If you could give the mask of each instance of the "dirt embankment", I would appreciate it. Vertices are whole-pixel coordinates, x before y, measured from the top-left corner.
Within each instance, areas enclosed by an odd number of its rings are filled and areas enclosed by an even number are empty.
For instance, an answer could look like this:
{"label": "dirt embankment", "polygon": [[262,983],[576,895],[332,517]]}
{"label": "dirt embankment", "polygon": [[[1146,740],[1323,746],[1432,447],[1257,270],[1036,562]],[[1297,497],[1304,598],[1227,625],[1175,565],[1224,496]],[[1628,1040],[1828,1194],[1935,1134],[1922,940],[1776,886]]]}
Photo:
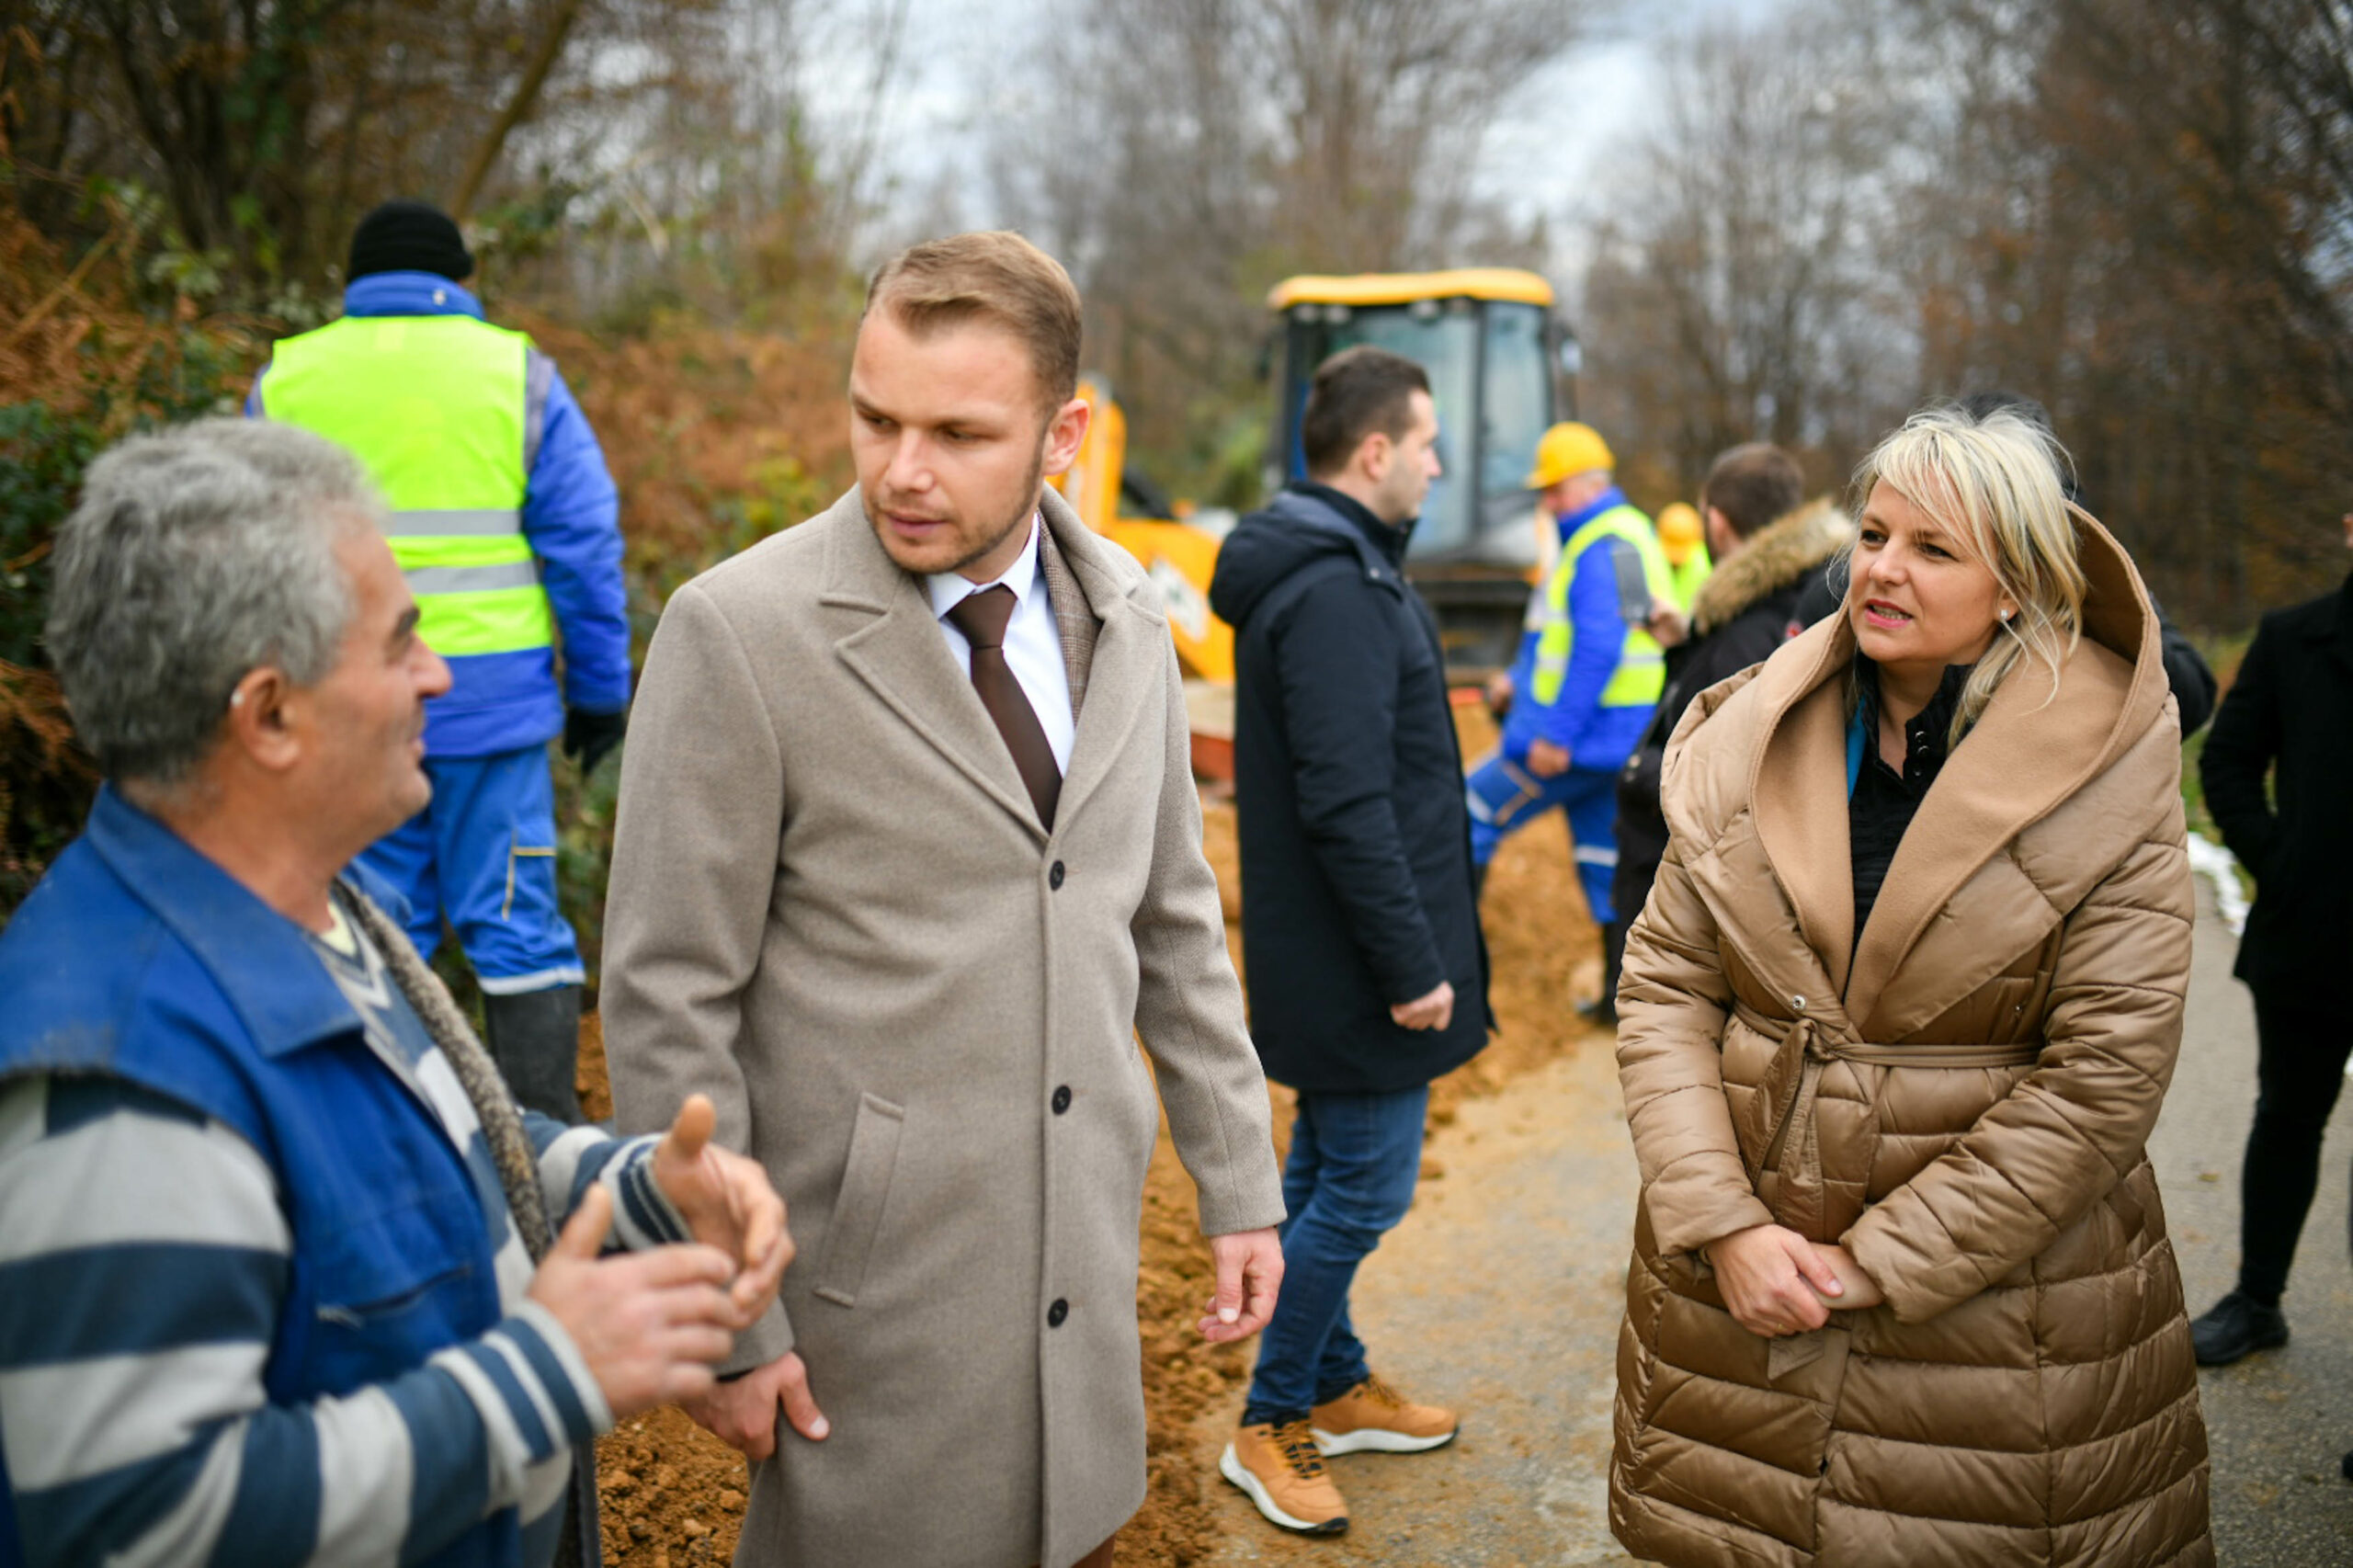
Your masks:
{"label": "dirt embankment", "polygon": [[[1148,1424],[1148,1494],[1142,1508],[1119,1538],[1121,1568],[1183,1568],[1203,1561],[1217,1529],[1203,1488],[1221,1483],[1195,1460],[1190,1428],[1205,1409],[1246,1378],[1256,1346],[1204,1346],[1193,1325],[1212,1288],[1209,1256],[1196,1228],[1194,1189],[1164,1131],[1146,1184],[1138,1298]],[[1572,1006],[1597,990],[1599,952],[1557,817],[1508,840],[1490,873],[1484,905],[1493,971],[1491,994],[1502,1030],[1482,1055],[1433,1085],[1431,1125],[1449,1124],[1464,1098],[1487,1095],[1591,1035]],[[740,1528],[747,1483],[745,1462],[671,1407],[623,1424],[599,1445],[600,1485],[607,1562],[628,1568],[680,1568],[731,1560]],[[1229,937],[1239,965],[1238,874],[1232,806],[1205,806],[1205,848],[1225,894]],[[593,1019],[583,1028],[583,1105],[595,1116],[610,1107],[600,1038]],[[1492,728],[1476,713],[1464,714],[1465,754],[1477,756],[1492,743]],[[1290,1095],[1273,1087],[1278,1143],[1288,1143]],[[1445,1171],[1426,1162],[1424,1179],[1443,1181]]]}

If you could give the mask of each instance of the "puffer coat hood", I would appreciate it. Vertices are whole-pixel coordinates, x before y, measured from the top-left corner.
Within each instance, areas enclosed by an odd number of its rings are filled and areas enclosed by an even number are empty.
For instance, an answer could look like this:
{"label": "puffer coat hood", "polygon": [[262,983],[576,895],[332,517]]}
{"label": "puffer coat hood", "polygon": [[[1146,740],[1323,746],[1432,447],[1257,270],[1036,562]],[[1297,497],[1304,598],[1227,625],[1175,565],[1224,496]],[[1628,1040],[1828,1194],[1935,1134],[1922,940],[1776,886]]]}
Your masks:
{"label": "puffer coat hood", "polygon": [[[1666,1563],[1858,1567],[1889,1563],[2211,1564],[2205,1438],[2177,1267],[2144,1149],[2178,1048],[2193,910],[2178,789],[2178,733],[2147,596],[2120,548],[2090,518],[2078,520],[2078,551],[2091,585],[2083,636],[2057,679],[2029,660],[2004,683],[1923,800],[1859,942],[1855,938],[1846,805],[1847,681],[1856,645],[1845,617],[1828,619],[1694,702],[1668,750],[1663,795],[1673,840],[1625,956],[1619,1057],[1643,1185],[1620,1351],[1610,1511],[1616,1534],[1635,1554]],[[1848,1248],[1887,1299],[1808,1335],[1768,1341],[1735,1324],[1697,1248],[1768,1221]]]}

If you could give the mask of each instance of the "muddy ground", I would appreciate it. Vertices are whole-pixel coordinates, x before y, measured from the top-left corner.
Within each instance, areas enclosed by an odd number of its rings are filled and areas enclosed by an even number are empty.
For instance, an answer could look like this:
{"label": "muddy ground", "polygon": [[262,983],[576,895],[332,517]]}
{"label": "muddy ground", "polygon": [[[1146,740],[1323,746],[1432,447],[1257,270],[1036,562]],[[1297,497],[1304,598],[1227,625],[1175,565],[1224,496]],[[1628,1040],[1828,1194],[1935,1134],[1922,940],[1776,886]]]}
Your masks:
{"label": "muddy ground", "polygon": [[[1146,1184],[1138,1298],[1149,1431],[1147,1502],[1119,1539],[1121,1568],[1180,1568],[1209,1562],[1228,1523],[1210,1489],[1220,1486],[1198,1433],[1203,1417],[1245,1381],[1255,1346],[1206,1347],[1192,1325],[1211,1286],[1208,1253],[1195,1228],[1194,1192],[1164,1129]],[[1564,833],[1557,816],[1509,839],[1491,870],[1485,903],[1499,1035],[1483,1054],[1434,1086],[1429,1120],[1434,1130],[1453,1124],[1462,1105],[1599,1040],[1570,1009],[1598,988],[1599,948],[1574,876]],[[600,1444],[600,1486],[607,1562],[634,1568],[669,1568],[730,1561],[740,1528],[747,1479],[743,1460],[670,1407],[624,1424]],[[1205,801],[1205,849],[1225,892],[1229,937],[1239,963],[1238,878],[1232,805]],[[593,1117],[609,1113],[601,1040],[592,1018],[584,1028],[581,1084],[584,1105]],[[1480,714],[1462,717],[1466,756],[1481,756],[1493,736]],[[1273,1087],[1278,1142],[1288,1142],[1289,1094]],[[1435,1159],[1425,1164],[1425,1180],[1442,1185],[1446,1170]]]}

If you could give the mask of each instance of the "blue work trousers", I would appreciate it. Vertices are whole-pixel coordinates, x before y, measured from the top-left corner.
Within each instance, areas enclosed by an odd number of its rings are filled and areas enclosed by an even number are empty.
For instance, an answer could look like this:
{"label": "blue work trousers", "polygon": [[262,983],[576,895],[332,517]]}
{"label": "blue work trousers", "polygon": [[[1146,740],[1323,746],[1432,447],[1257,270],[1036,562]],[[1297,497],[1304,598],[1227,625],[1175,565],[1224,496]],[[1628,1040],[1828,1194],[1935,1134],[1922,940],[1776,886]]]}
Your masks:
{"label": "blue work trousers", "polygon": [[1549,778],[1540,778],[1518,762],[1497,753],[1472,771],[1467,782],[1472,856],[1477,866],[1485,867],[1505,837],[1558,807],[1566,816],[1577,873],[1595,923],[1607,926],[1616,919],[1610,893],[1619,856],[1614,837],[1617,771],[1572,767]]}
{"label": "blue work trousers", "polygon": [[574,933],[557,905],[553,785],[545,744],[481,756],[426,759],[434,794],[426,809],[363,852],[362,862],[401,893],[411,905],[407,929],[419,952],[430,957],[441,942],[444,915],[484,993],[514,994],[585,982],[585,970]]}
{"label": "blue work trousers", "polygon": [[1428,1090],[1426,1086],[1387,1094],[1300,1093],[1284,1181],[1287,1218],[1280,1230],[1286,1268],[1275,1312],[1265,1331],[1243,1424],[1305,1418],[1313,1405],[1339,1397],[1369,1376],[1366,1353],[1351,1324],[1347,1297],[1359,1264],[1406,1213],[1418,1179]]}

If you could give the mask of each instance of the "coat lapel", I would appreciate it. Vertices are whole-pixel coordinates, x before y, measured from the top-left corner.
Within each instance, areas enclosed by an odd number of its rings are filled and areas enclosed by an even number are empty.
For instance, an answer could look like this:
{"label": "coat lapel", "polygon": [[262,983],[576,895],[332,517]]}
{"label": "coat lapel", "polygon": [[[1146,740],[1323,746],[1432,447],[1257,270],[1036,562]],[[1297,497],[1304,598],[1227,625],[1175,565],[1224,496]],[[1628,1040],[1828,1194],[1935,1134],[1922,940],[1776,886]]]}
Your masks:
{"label": "coat lapel", "polygon": [[[1165,712],[1149,699],[1163,689],[1169,631],[1165,619],[1135,599],[1101,552],[1117,549],[1088,530],[1058,494],[1048,492],[1042,511],[1059,562],[1083,599],[1084,618],[1094,625],[1084,667],[1073,669],[1074,705],[1077,722],[1072,754],[1057,808],[1057,823],[1071,822],[1111,770],[1144,711]],[[1066,617],[1058,598],[1057,618],[1063,622],[1066,661],[1072,656],[1074,617]],[[1077,691],[1086,694],[1084,709],[1077,707]]]}
{"label": "coat lapel", "polygon": [[1099,622],[1055,542],[1054,528],[1050,524],[1040,533],[1040,571],[1045,580],[1057,625],[1074,722],[1083,714],[1086,690],[1088,682]]}
{"label": "coat lapel", "polygon": [[819,600],[827,607],[861,612],[860,623],[835,642],[836,654],[875,694],[986,794],[1018,818],[1041,842],[1047,835],[1003,739],[949,652],[919,582],[890,559],[876,538],[855,491],[816,525],[827,527],[826,583]]}
{"label": "coat lapel", "polygon": [[1779,667],[1769,664],[1758,679],[1766,682],[1767,733],[1751,791],[1759,842],[1797,913],[1806,943],[1820,959],[1836,994],[1846,994],[1853,943],[1853,900],[1845,768],[1844,671],[1853,653],[1852,634],[1843,617],[1835,615],[1809,630],[1792,647],[1813,643],[1811,658],[1793,656]]}

